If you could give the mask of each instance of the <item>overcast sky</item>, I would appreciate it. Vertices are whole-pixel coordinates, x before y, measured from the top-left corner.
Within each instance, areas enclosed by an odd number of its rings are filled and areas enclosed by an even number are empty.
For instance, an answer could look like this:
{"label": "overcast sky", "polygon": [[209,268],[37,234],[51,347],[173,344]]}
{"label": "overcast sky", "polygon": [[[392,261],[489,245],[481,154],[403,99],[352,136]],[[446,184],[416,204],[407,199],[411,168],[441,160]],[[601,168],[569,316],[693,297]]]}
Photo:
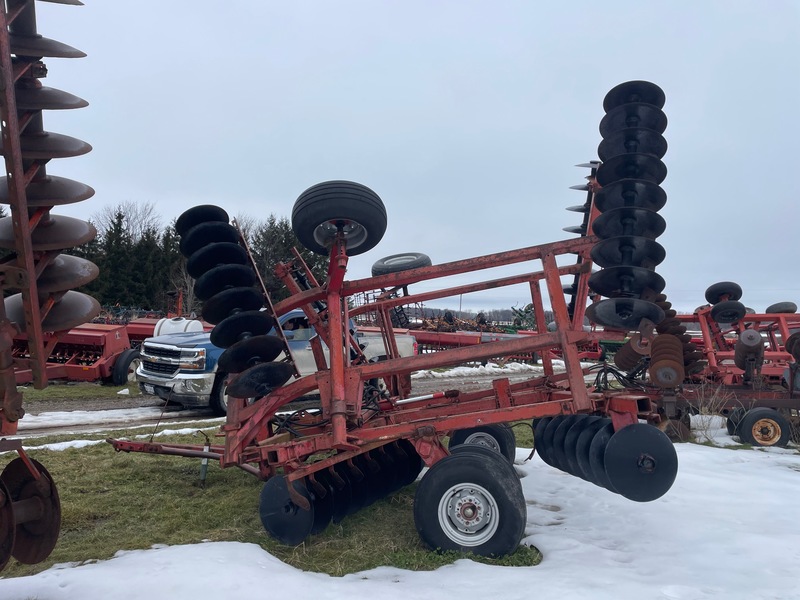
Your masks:
{"label": "overcast sky", "polygon": [[[666,92],[667,128],[665,234],[659,238],[668,256],[656,270],[667,280],[666,293],[678,309],[689,311],[704,303],[704,290],[714,282],[733,279],[745,289],[742,302],[760,312],[775,301],[799,301],[797,182],[800,129],[800,6],[795,0],[737,1],[604,2],[337,1],[84,0],[83,8],[37,2],[39,33],[82,49],[89,57],[78,60],[48,59],[48,84],[89,100],[89,108],[45,115],[45,129],[79,137],[94,145],[90,155],[52,162],[47,172],[85,182],[96,189],[96,197],[57,212],[88,218],[105,206],[131,200],[154,203],[166,223],[193,205],[211,203],[224,207],[230,215],[289,216],[295,199],[307,187],[330,178],[355,180],[374,189],[386,204],[390,224],[379,246],[350,260],[349,279],[368,276],[374,260],[404,251],[426,252],[437,263],[576,237],[561,228],[579,223],[581,215],[563,210],[584,201],[585,193],[569,190],[589,172],[573,166],[596,158],[603,97],[616,84],[633,79],[651,80]],[[503,308],[531,301],[524,287],[463,299],[463,308]]]}

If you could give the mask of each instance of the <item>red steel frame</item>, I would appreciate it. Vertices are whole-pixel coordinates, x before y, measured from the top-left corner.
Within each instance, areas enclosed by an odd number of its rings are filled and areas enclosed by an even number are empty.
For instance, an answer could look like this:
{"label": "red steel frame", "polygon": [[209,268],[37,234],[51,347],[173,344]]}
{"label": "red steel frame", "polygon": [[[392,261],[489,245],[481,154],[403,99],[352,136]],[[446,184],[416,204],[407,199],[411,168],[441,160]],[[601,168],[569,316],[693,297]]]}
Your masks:
{"label": "red steel frame", "polygon": [[[276,316],[297,308],[303,309],[330,350],[330,369],[326,368],[321,352],[316,354],[321,371],[288,384],[251,404],[246,399],[229,398],[227,420],[222,429],[226,442],[206,450],[198,446],[159,444],[111,440],[116,450],[217,458],[223,466],[237,466],[266,479],[282,470],[290,481],[312,476],[316,472],[399,438],[411,441],[427,466],[448,455],[439,438],[454,430],[561,414],[602,413],[611,417],[616,430],[643,419],[656,424],[661,419],[648,395],[623,391],[589,392],[577,345],[616,336],[610,332],[583,331],[585,304],[578,302],[570,318],[560,277],[578,275],[578,298],[587,298],[591,261],[589,253],[596,240],[593,235],[353,281],[344,281],[348,260],[343,239],[338,238],[332,247],[327,280],[322,286],[310,277],[311,289],[301,289],[291,274],[297,263],[280,265],[276,270],[293,295],[273,306]],[[392,348],[394,332],[387,315],[393,306],[527,283],[536,312],[544,314],[542,281],[547,292],[558,329],[546,332],[543,324],[535,334],[410,357],[394,357],[373,364],[350,358],[355,343],[348,330],[349,317],[365,312],[378,312],[383,336]],[[540,351],[545,375],[513,384],[506,378],[495,379],[487,389],[466,393],[443,391],[420,397],[408,397],[408,390],[400,389],[397,395],[379,401],[378,407],[362,405],[363,382],[376,378],[402,377],[419,370],[445,367],[488,358]],[[347,298],[359,293],[531,261],[540,261],[542,268],[517,275],[395,298],[384,297],[350,310]],[[308,414],[294,423],[303,429],[303,436],[293,437],[277,429],[275,418],[290,402],[318,388],[323,409],[319,415]],[[563,357],[565,372],[556,374],[549,349],[558,349]],[[579,257],[575,264],[558,266],[556,258],[568,255]],[[327,320],[322,319],[314,307],[325,302]],[[299,506],[307,507],[305,498],[292,496]]]}

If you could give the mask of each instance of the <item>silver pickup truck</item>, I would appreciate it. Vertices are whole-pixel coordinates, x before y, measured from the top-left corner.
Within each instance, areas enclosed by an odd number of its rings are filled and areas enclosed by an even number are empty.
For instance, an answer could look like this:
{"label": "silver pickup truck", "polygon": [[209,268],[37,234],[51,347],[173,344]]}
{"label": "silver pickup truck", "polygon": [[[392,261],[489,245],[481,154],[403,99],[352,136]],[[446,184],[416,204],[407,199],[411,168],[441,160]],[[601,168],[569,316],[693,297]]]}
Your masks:
{"label": "silver pickup truck", "polygon": [[[140,348],[140,364],[135,373],[142,394],[158,396],[164,400],[187,407],[209,407],[217,414],[223,416],[227,411],[226,379],[229,373],[217,372],[217,360],[224,350],[212,344],[207,331],[173,333],[145,339]],[[317,371],[309,340],[316,334],[302,311],[296,310],[281,316],[279,322],[286,335],[288,346],[295,364],[301,376],[311,375]],[[356,329],[356,336],[368,360],[379,360],[387,354],[381,334],[362,334]],[[416,339],[410,334],[398,334],[396,338],[400,356],[411,356],[417,353]],[[323,342],[323,352],[328,359],[328,349]]]}

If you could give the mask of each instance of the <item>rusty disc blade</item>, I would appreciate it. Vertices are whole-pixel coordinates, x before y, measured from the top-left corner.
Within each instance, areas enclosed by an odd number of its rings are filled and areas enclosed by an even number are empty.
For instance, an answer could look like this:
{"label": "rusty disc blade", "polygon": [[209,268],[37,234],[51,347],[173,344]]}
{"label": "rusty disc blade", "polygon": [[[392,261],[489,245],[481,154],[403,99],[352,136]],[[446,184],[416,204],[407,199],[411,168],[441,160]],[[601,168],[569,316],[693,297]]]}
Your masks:
{"label": "rusty disc blade", "polygon": [[274,389],[283,385],[291,378],[294,372],[293,366],[288,363],[267,362],[256,365],[242,372],[229,382],[227,389],[228,395],[240,398],[264,397]]}
{"label": "rusty disc blade", "polygon": [[[42,331],[48,332],[68,330],[89,321],[100,313],[101,308],[96,299],[80,292],[71,290],[66,292],[60,300],[55,303],[43,320],[41,325]],[[25,318],[21,294],[15,294],[5,299],[5,307],[8,318],[19,325],[21,331],[25,333],[26,327]]]}
{"label": "rusty disc blade", "polygon": [[182,236],[195,226],[204,222],[229,222],[229,217],[227,212],[219,206],[213,205],[199,205],[189,209],[180,215],[176,221],[175,228],[178,235]]}
{"label": "rusty disc blade", "polygon": [[[58,158],[67,158],[84,155],[92,150],[91,145],[77,138],[61,134],[49,132],[41,132],[36,134],[20,135],[21,157],[27,160],[48,160]],[[0,146],[0,156],[5,152]]]}
{"label": "rusty disc blade", "polygon": [[613,298],[589,305],[586,310],[586,316],[593,322],[607,327],[629,331],[636,329],[643,318],[647,319],[655,323],[663,317],[663,312],[655,304],[636,298]]}
{"label": "rusty disc blade", "polygon": [[88,102],[85,100],[67,92],[57,89],[45,86],[28,88],[17,86],[15,90],[16,105],[18,110],[65,110],[82,108],[88,106]]}
{"label": "rusty disc blade", "polygon": [[275,322],[273,318],[265,312],[256,310],[238,313],[226,318],[214,327],[210,335],[210,341],[219,348],[227,348],[244,339],[254,336],[267,334],[274,326]]}
{"label": "rusty disc blade", "polygon": [[[41,179],[31,181],[26,188],[26,198],[28,207],[51,206],[70,204],[82,201],[92,197],[95,193],[94,189],[87,185],[67,178],[54,176],[48,176]],[[10,204],[10,197],[7,176],[0,179],[0,203]]]}
{"label": "rusty disc blade", "polygon": [[657,131],[636,127],[632,127],[609,133],[598,146],[598,155],[602,161],[606,161],[621,154],[632,153],[638,153],[650,155],[660,159],[667,153],[667,143],[664,137]]}
{"label": "rusty disc blade", "polygon": [[630,103],[645,103],[654,106],[659,109],[663,108],[665,101],[665,94],[659,86],[651,82],[639,80],[635,80],[622,83],[616,86],[609,91],[604,98],[603,103],[604,110],[608,113],[619,106]]}
{"label": "rusty disc blade", "polygon": [[85,53],[64,43],[37,35],[26,35],[15,33],[9,36],[11,54],[19,56],[33,57],[40,58],[44,57],[63,58],[82,58],[86,56]]}
{"label": "rusty disc blade", "polygon": [[666,222],[658,213],[646,209],[628,208],[620,208],[607,211],[599,215],[593,222],[593,232],[602,239],[623,236],[634,236],[654,239],[661,235],[666,229]]}
{"label": "rusty disc blade", "polygon": [[50,555],[57,541],[61,524],[61,511],[59,498],[55,483],[49,473],[37,460],[30,460],[42,476],[38,482],[20,457],[9,463],[0,475],[0,479],[7,489],[10,497],[14,503],[36,498],[42,511],[30,520],[23,520],[22,515],[16,515],[16,530],[12,554],[15,559],[24,564],[35,564],[43,561]]}
{"label": "rusty disc blade", "polygon": [[99,274],[99,268],[89,260],[71,255],[60,254],[52,260],[37,279],[37,288],[40,293],[49,293],[65,291],[85,285],[97,278]]}
{"label": "rusty disc blade", "polygon": [[256,275],[253,269],[247,265],[228,264],[215,267],[206,272],[196,280],[194,288],[195,296],[202,301],[206,301],[215,295],[224,290],[236,287],[250,287],[254,285],[256,281]]}
{"label": "rusty disc blade", "polygon": [[181,236],[179,247],[180,252],[185,256],[190,256],[205,246],[212,243],[223,242],[238,243],[238,233],[235,227],[226,222],[214,221],[197,224]]}
{"label": "rusty disc blade", "polygon": [[637,266],[647,268],[653,268],[662,262],[666,255],[664,248],[658,243],[650,239],[639,236],[618,236],[605,239],[594,245],[591,251],[591,258],[598,265],[602,267],[612,267],[624,265]]}
{"label": "rusty disc blade", "polygon": [[667,126],[667,116],[661,109],[654,105],[641,102],[624,103],[609,111],[602,119],[599,126],[600,135],[604,138],[614,132],[624,128],[637,127],[651,129],[663,134]]}
{"label": "rusty disc blade", "polygon": [[[97,230],[91,223],[75,218],[58,215],[50,215],[50,219],[38,225],[31,233],[31,240],[34,251],[41,251],[62,250],[79,246],[95,239],[97,235]],[[15,249],[13,230],[12,217],[2,217],[0,221],[0,247]]]}
{"label": "rusty disc blade", "polygon": [[257,364],[275,360],[284,350],[284,345],[282,339],[273,335],[260,335],[241,340],[224,351],[218,360],[218,370],[229,373],[239,373]]}
{"label": "rusty disc blade", "polygon": [[246,250],[237,244],[225,242],[211,244],[199,250],[190,256],[187,261],[187,271],[191,277],[196,279],[214,267],[226,264],[237,264],[244,265],[248,264],[248,258]]}
{"label": "rusty disc blade", "polygon": [[673,388],[679,386],[682,382],[685,376],[682,357],[679,361],[662,359],[658,359],[651,363],[649,370],[651,381],[660,387],[665,388]]}
{"label": "rusty disc blade", "polygon": [[238,287],[221,291],[204,303],[202,310],[202,318],[210,324],[217,324],[233,314],[261,309],[264,302],[264,296],[254,287]]}

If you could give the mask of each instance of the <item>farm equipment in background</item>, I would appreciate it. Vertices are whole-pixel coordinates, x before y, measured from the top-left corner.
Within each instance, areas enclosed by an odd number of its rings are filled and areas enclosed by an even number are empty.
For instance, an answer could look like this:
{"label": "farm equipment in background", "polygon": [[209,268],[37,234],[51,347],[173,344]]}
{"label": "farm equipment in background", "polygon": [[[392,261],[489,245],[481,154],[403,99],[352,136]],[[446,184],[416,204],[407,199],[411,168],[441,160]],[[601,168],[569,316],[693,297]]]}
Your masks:
{"label": "farm equipment in background", "polygon": [[[651,395],[630,389],[591,389],[579,359],[579,346],[601,339],[623,339],[627,330],[650,331],[665,315],[653,301],[665,283],[653,270],[665,253],[654,239],[664,228],[657,211],[667,198],[659,186],[664,177],[664,93],[652,83],[636,81],[618,85],[605,97],[600,162],[590,163],[590,185],[579,187],[588,192],[578,238],[434,265],[417,266],[350,282],[344,278],[350,259],[375,247],[387,227],[386,207],[375,192],[355,182],[329,181],[311,187],[301,194],[293,206],[292,227],[300,242],[310,251],[330,257],[326,280],[318,283],[299,256],[274,268],[291,295],[274,305],[258,275],[246,245],[222,207],[205,204],[186,211],[176,223],[189,273],[196,279],[195,293],[204,303],[201,316],[213,325],[212,343],[226,349],[222,356],[230,372],[227,420],[221,431],[225,443],[208,448],[110,439],[115,450],[218,459],[222,467],[236,466],[265,480],[258,511],[266,531],[280,542],[295,545],[372,502],[416,480],[424,465],[430,467],[417,486],[413,510],[417,529],[427,546],[490,555],[503,555],[517,548],[525,531],[525,500],[512,464],[515,443],[509,422],[535,419],[535,448],[550,465],[635,501],[651,501],[669,491],[677,472],[677,456],[670,440],[656,426],[662,418]],[[535,333],[410,357],[398,357],[391,320],[395,307],[519,284],[526,286],[537,314],[543,314],[545,292],[555,315],[556,330],[548,331],[543,322]],[[542,354],[544,375],[514,383],[500,377],[478,391],[445,390],[417,397],[404,385],[387,386],[395,393],[382,395],[377,383],[405,378],[414,371],[533,352]],[[319,372],[299,378],[282,329],[270,331],[281,314],[300,308],[318,333],[310,340]],[[387,359],[369,363],[348,327],[350,318],[373,313],[387,347]],[[520,274],[419,293],[405,293],[411,284],[467,273],[479,278],[483,270],[517,264]],[[321,408],[286,413],[291,401],[318,388]],[[584,327],[584,312],[607,329],[600,333]],[[556,373],[550,353],[554,348],[562,355],[565,371]],[[590,291],[608,298],[585,308]],[[356,307],[351,297],[371,293],[373,299]],[[321,350],[323,341],[330,351],[329,369]],[[605,268],[592,274],[593,261]],[[404,294],[382,293],[403,288]],[[565,291],[564,276],[573,281]]]}
{"label": "farm equipment in background", "polygon": [[[0,571],[12,557],[27,565],[44,561],[55,546],[60,531],[61,511],[56,484],[44,466],[26,454],[20,441],[6,437],[16,433],[18,421],[23,417],[22,396],[16,387],[14,345],[19,332],[27,337],[25,365],[35,388],[44,388],[48,382],[47,359],[65,332],[92,319],[101,311],[97,300],[73,290],[95,279],[99,269],[88,260],[61,253],[95,239],[96,229],[88,222],[51,213],[52,208],[89,199],[95,192],[89,185],[47,173],[50,160],[84,155],[92,146],[82,140],[44,130],[43,111],[78,109],[88,104],[82,99],[63,91],[43,86],[40,80],[48,74],[42,58],[80,58],[85,54],[65,44],[37,34],[34,0],[6,0],[0,14],[0,116],[2,120],[2,151],[7,172],[0,187],[0,203],[10,205],[10,216],[0,219],[0,247],[8,251],[0,263],[0,285],[4,300],[0,307],[0,452],[18,454],[0,472]],[[76,0],[60,0],[60,4],[81,4]],[[6,290],[17,291],[6,298]]]}
{"label": "farm equipment in background", "polygon": [[[741,303],[742,288],[734,282],[719,282],[710,286],[704,295],[708,304],[698,307],[692,315],[676,314],[664,297],[657,300],[668,316],[656,328],[657,335],[651,340],[634,335],[615,354],[613,362],[631,378],[648,378],[662,389],[657,400],[675,438],[688,440],[690,416],[699,412],[720,414],[727,417],[728,434],[739,436],[742,442],[760,446],[784,446],[792,439],[800,441],[800,323],[794,302],[780,302],[767,307],[763,313],[756,313]],[[666,360],[656,349],[668,341],[683,354],[679,360]]]}

